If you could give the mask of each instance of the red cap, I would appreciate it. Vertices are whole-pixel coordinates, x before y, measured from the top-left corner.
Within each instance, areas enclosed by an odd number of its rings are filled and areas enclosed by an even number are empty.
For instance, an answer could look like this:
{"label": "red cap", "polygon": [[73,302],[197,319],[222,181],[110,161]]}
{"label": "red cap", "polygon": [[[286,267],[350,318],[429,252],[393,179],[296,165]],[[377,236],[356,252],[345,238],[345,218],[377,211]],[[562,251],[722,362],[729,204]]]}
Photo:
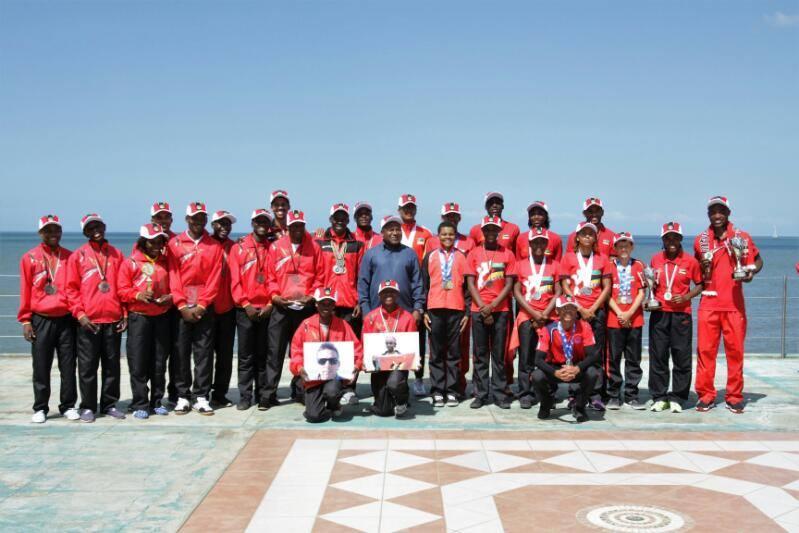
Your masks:
{"label": "red cap", "polygon": [[288,201],[290,201],[287,191],[283,190],[276,190],[271,193],[270,198],[270,204],[276,200],[278,198],[284,198]]}
{"label": "red cap", "polygon": [[207,210],[205,202],[196,201],[191,203],[187,206],[186,213],[189,216],[193,216],[197,214],[203,213],[207,214]]}
{"label": "red cap", "polygon": [[527,209],[528,213],[533,209],[533,208],[538,207],[542,209],[546,212],[549,213],[548,205],[543,201],[537,200],[528,205]]}
{"label": "red cap", "polygon": [[620,232],[614,235],[614,245],[619,242],[622,241],[626,240],[632,243],[634,243],[634,239],[631,233],[629,232]]}
{"label": "red cap", "polygon": [[332,300],[333,302],[337,302],[337,293],[333,289],[329,287],[323,288],[317,288],[314,293],[314,299],[318,302],[324,300]]}
{"label": "red cap", "polygon": [[602,203],[601,199],[594,197],[590,197],[585,200],[583,206],[583,211],[587,210],[590,207],[595,205],[600,207],[604,209],[603,203]]}
{"label": "red cap", "polygon": [[682,236],[683,235],[680,223],[676,222],[669,222],[662,225],[661,236],[662,237],[669,233],[674,233]]}
{"label": "red cap", "polygon": [[367,209],[372,212],[372,205],[367,202],[363,201],[359,201],[354,205],[354,209],[353,214],[357,214],[359,210],[363,209]]}
{"label": "red cap", "polygon": [[411,194],[404,194],[399,197],[398,203],[398,207],[403,207],[410,204],[417,205],[417,201],[415,195]]}
{"label": "red cap", "polygon": [[104,223],[103,219],[99,214],[95,213],[85,214],[81,219],[80,223],[81,227],[81,230],[83,230],[87,224],[93,221],[98,221]]}
{"label": "red cap", "polygon": [[707,206],[708,208],[714,205],[722,205],[726,207],[731,210],[731,207],[728,198],[723,196],[712,196],[708,201]]}
{"label": "red cap", "polygon": [[590,222],[585,221],[578,224],[575,231],[578,233],[584,228],[588,228],[592,229],[595,233],[598,233],[598,228],[594,224]]}
{"label": "red cap", "polygon": [[270,219],[270,221],[274,220],[274,218],[272,214],[267,210],[263,208],[258,208],[254,210],[253,209],[251,216],[251,220],[255,220],[254,219],[259,217],[260,216],[264,216]]}
{"label": "red cap", "polygon": [[454,202],[450,202],[443,204],[441,211],[441,216],[452,213],[461,215],[461,213],[459,204]]}
{"label": "red cap", "polygon": [[288,212],[287,219],[287,226],[294,224],[300,223],[305,224],[306,222],[305,217],[303,212],[298,210],[293,210]]}
{"label": "red cap", "polygon": [[488,202],[488,201],[492,199],[497,198],[504,202],[504,198],[502,194],[498,192],[493,191],[485,194],[484,199],[484,204]]}
{"label": "red cap", "polygon": [[580,307],[578,303],[573,296],[567,295],[563,295],[558,297],[556,301],[556,308],[561,308],[565,306],[570,305],[578,308]]}
{"label": "red cap", "polygon": [[481,229],[487,226],[492,225],[501,228],[502,224],[500,217],[484,216],[481,222]]}
{"label": "red cap", "polygon": [[220,210],[213,213],[212,222],[214,222],[225,218],[229,219],[232,224],[236,223],[237,220],[236,217],[229,212],[225,210]]}
{"label": "red cap", "polygon": [[161,212],[166,212],[172,214],[172,212],[170,208],[170,204],[167,202],[155,202],[151,207],[151,217]]}
{"label": "red cap", "polygon": [[381,230],[388,224],[394,222],[401,225],[402,221],[400,217],[396,215],[388,215],[384,217],[383,217],[381,221]]}
{"label": "red cap", "polygon": [[48,225],[56,225],[61,227],[60,218],[56,215],[49,214],[44,216],[40,217],[38,223],[38,227],[39,231]]}
{"label": "red cap", "polygon": [[399,285],[396,280],[384,280],[379,284],[378,295],[385,290],[394,290],[398,292],[400,291]]}
{"label": "red cap", "polygon": [[337,212],[343,212],[349,215],[349,207],[347,204],[341,203],[337,203],[330,207],[330,216],[334,215]]}
{"label": "red cap", "polygon": [[544,239],[549,240],[549,232],[547,229],[539,228],[533,228],[528,231],[528,241],[532,241],[536,239]]}
{"label": "red cap", "polygon": [[144,239],[151,240],[156,238],[159,236],[164,236],[166,239],[168,236],[161,225],[157,224],[150,223],[144,225],[140,227],[140,236],[146,238]]}

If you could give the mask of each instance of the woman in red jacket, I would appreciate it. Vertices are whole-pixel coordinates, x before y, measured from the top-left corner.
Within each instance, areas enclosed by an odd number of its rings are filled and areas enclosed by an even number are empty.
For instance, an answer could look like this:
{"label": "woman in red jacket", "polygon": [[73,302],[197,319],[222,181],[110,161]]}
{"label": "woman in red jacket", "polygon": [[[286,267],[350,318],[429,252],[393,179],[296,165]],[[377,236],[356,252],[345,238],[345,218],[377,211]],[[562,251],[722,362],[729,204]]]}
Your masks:
{"label": "woman in red jacket", "polygon": [[161,404],[165,388],[166,361],[171,348],[172,337],[169,311],[172,305],[172,297],[170,293],[168,264],[164,252],[168,236],[162,225],[148,224],[140,227],[140,236],[129,258],[120,265],[117,280],[117,292],[124,305],[128,308],[128,333],[126,347],[132,394],[132,405],[134,419],[147,419],[151,412],[160,415],[167,415],[169,410]]}

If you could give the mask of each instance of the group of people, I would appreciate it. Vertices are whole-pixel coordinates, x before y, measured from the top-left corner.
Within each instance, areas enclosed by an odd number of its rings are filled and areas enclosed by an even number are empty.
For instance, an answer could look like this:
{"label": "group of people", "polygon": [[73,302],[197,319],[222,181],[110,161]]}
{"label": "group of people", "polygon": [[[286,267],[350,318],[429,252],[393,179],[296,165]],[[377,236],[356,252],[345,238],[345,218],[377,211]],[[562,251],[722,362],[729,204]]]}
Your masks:
{"label": "group of people", "polygon": [[[569,408],[577,421],[587,420],[586,409],[647,408],[639,398],[645,298],[650,305],[649,340],[651,410],[678,412],[687,406],[692,375],[692,299],[700,294],[697,349],[696,409],[704,412],[716,406],[715,367],[719,342],[723,337],[728,368],[725,404],[734,413],[743,413],[743,363],[746,317],[742,286],[762,269],[763,262],[750,235],[730,223],[731,206],[726,197],[711,197],[707,203],[708,226],[685,251],[681,224],[669,221],[660,228],[663,247],[646,265],[634,257],[634,237],[628,232],[615,233],[603,224],[604,207],[600,198],[587,198],[582,207],[583,220],[565,240],[551,230],[548,204],[539,200],[529,204],[527,231],[503,218],[504,197],[496,191],[484,195],[485,216],[466,233],[460,233],[461,212],[458,202],[444,203],[436,234],[416,223],[417,199],[412,193],[399,196],[397,213],[384,216],[374,228],[371,204],[335,204],[330,207],[328,228],[308,232],[304,212],[292,209],[287,191],[273,191],[269,209],[255,209],[250,216],[251,233],[235,241],[229,238],[237,217],[224,210],[209,213],[204,202],[190,202],[185,211],[186,231],[173,233],[173,212],[168,202],[155,203],[135,245],[127,257],[107,241],[102,216],[88,213],[80,222],[87,243],[73,252],[60,246],[62,227],[58,215],[41,216],[38,225],[41,242],[20,259],[20,320],[25,338],[32,343],[34,401],[32,422],[45,423],[49,408],[51,366],[57,354],[61,382],[59,411],[70,420],[94,421],[97,415],[126,418],[119,407],[121,338],[126,329],[133,418],[191,412],[212,416],[215,409],[233,405],[227,397],[233,371],[234,339],[238,337],[237,377],[239,398],[236,408],[267,410],[279,405],[278,389],[287,351],[290,358],[291,398],[304,403],[306,420],[318,423],[339,415],[344,406],[357,404],[356,384],[363,369],[362,334],[418,331],[421,365],[413,374],[401,369],[370,371],[374,415],[405,417],[411,397],[429,394],[423,380],[426,359],[433,406],[455,406],[467,396],[466,374],[472,364],[471,409],[493,404],[507,410],[515,399],[524,410],[539,404],[538,418],[550,417],[559,383],[567,383]],[[304,342],[353,342],[356,372],[348,379],[319,374],[310,377],[303,365]]]}

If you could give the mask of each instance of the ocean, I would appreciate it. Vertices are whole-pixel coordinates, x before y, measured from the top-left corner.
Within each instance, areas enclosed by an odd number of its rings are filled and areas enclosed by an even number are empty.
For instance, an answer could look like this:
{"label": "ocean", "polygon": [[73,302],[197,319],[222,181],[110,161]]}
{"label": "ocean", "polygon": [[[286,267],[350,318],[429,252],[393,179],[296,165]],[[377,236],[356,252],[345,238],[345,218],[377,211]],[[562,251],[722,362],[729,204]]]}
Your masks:
{"label": "ocean", "polygon": [[[745,289],[749,322],[746,349],[747,353],[777,356],[783,353],[783,305],[786,312],[784,350],[788,356],[799,356],[799,277],[794,266],[799,259],[799,237],[783,237],[777,238],[760,236],[754,237],[765,263],[764,269]],[[38,235],[34,233],[0,232],[0,354],[16,353],[29,353],[29,345],[21,336],[21,327],[16,320],[19,301],[19,289],[18,266],[21,255],[39,242]],[[636,236],[635,257],[647,263],[653,254],[660,250],[660,239],[655,236]],[[130,252],[137,237],[136,233],[108,233],[108,240],[126,255]],[[63,246],[74,250],[85,242],[83,235],[78,233],[65,233],[62,242]],[[644,347],[647,342],[645,325],[644,332]],[[694,311],[699,303],[697,298],[694,302]]]}

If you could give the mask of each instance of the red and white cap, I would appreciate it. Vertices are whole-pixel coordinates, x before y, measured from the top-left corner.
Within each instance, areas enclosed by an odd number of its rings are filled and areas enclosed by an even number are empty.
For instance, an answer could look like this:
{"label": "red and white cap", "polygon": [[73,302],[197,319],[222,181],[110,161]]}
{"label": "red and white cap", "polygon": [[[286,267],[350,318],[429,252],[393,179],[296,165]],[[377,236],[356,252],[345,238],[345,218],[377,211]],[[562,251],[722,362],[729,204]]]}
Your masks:
{"label": "red and white cap", "polygon": [[583,204],[583,209],[581,210],[585,211],[592,206],[597,206],[604,209],[603,203],[602,203],[601,199],[594,197],[590,197],[585,200]]}
{"label": "red and white cap", "polygon": [[330,300],[337,303],[337,293],[333,289],[329,287],[323,288],[317,288],[314,293],[314,299],[318,302],[325,300]]}
{"label": "red and white cap", "polygon": [[624,241],[629,241],[630,243],[634,243],[634,239],[631,233],[629,232],[620,232],[614,235],[614,245],[619,242]]}
{"label": "red and white cap", "polygon": [[99,214],[95,213],[90,213],[83,216],[80,221],[81,229],[82,231],[86,225],[93,221],[98,221],[104,223],[103,219]]}
{"label": "red and white cap", "polygon": [[343,212],[349,215],[350,211],[349,212],[349,207],[347,204],[341,203],[336,203],[331,206],[330,211],[330,216],[331,216],[338,212]]}
{"label": "red and white cap", "polygon": [[161,212],[166,212],[172,215],[172,212],[170,208],[170,204],[167,202],[155,202],[151,207],[150,212],[152,217]]}
{"label": "red and white cap", "polygon": [[484,199],[484,204],[488,202],[490,200],[496,198],[504,202],[504,197],[501,193],[494,191],[485,194]]}
{"label": "red and white cap", "polygon": [[731,210],[731,206],[729,201],[727,197],[721,196],[714,196],[709,199],[707,205],[708,208],[714,205],[722,205],[726,207]]}
{"label": "red and white cap", "polygon": [[161,225],[157,224],[149,223],[140,227],[140,236],[148,240],[151,240],[161,236],[168,238],[168,236]]}
{"label": "red and white cap", "polygon": [[448,202],[443,205],[441,211],[441,216],[446,215],[451,213],[460,215],[461,213],[460,207],[458,203],[454,202]]}
{"label": "red and white cap", "polygon": [[665,236],[666,234],[673,233],[677,234],[681,236],[683,235],[680,223],[671,221],[663,224],[661,231],[661,237]]}
{"label": "red and white cap", "polygon": [[549,211],[547,203],[543,201],[537,200],[528,205],[527,209],[528,213],[534,208],[537,207],[542,209],[546,212],[549,213]]}
{"label": "red and white cap", "polygon": [[39,231],[48,225],[56,225],[61,227],[60,218],[56,215],[49,214],[39,218],[38,223],[38,227]]}
{"label": "red and white cap", "polygon": [[395,215],[387,215],[382,218],[381,223],[381,230],[388,224],[394,222],[401,225],[402,224],[402,220],[399,216]]}
{"label": "red and white cap", "polygon": [[193,216],[197,214],[203,213],[207,213],[206,203],[199,201],[189,203],[186,209],[186,216]]}
{"label": "red and white cap", "polygon": [[575,231],[577,233],[586,228],[593,229],[594,233],[598,233],[598,229],[596,225],[590,222],[585,221],[578,224]]}
{"label": "red and white cap", "polygon": [[575,300],[573,296],[567,295],[562,295],[556,299],[556,308],[560,308],[564,307],[568,305],[574,306],[574,307],[579,309],[579,303]]}
{"label": "red and white cap", "polygon": [[386,290],[394,290],[398,292],[400,291],[399,283],[395,280],[383,280],[379,285],[378,294]]}
{"label": "red and white cap", "polygon": [[500,217],[493,216],[484,216],[481,221],[481,229],[487,226],[495,226],[501,229],[502,227],[502,221]]}
{"label": "red and white cap", "polygon": [[371,212],[373,209],[371,204],[365,201],[360,201],[355,203],[354,208],[353,214],[357,214],[359,210],[363,209],[367,209]]}
{"label": "red and white cap", "polygon": [[293,210],[288,212],[287,217],[287,226],[300,223],[305,224],[306,220],[303,212],[298,210]]}
{"label": "red and white cap", "polygon": [[410,204],[417,205],[417,200],[415,195],[411,194],[404,194],[399,197],[398,202],[398,207],[403,207]]}
{"label": "red and white cap", "polygon": [[528,241],[532,241],[536,239],[542,239],[549,240],[549,230],[542,228],[531,228],[528,232]]}
{"label": "red and white cap", "polygon": [[284,198],[288,201],[290,201],[287,191],[283,190],[274,190],[270,195],[270,204],[279,198]]}
{"label": "red and white cap", "polygon": [[266,209],[262,208],[258,208],[253,210],[251,216],[251,221],[261,216],[267,217],[270,221],[274,220],[273,214]]}
{"label": "red and white cap", "polygon": [[237,221],[236,217],[228,211],[224,210],[219,210],[213,213],[212,222],[215,222],[224,218],[227,218],[233,225]]}

